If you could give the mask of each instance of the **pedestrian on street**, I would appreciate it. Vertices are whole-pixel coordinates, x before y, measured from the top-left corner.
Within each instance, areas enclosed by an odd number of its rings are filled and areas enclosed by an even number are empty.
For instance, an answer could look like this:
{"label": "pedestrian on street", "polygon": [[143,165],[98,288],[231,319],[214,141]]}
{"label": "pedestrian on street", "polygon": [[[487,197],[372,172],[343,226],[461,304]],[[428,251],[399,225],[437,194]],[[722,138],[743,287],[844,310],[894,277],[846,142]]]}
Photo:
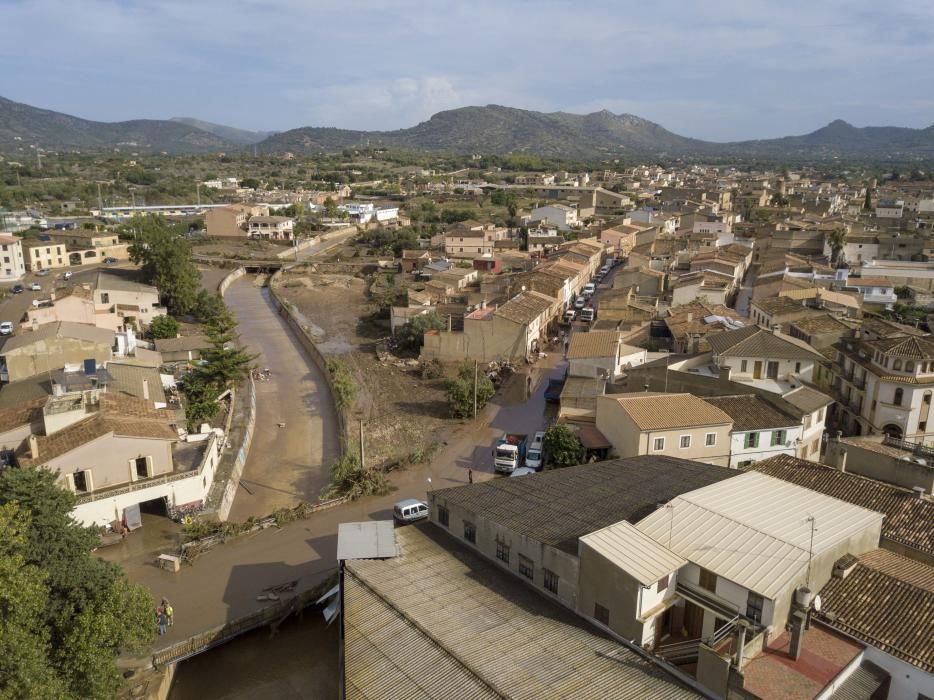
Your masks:
{"label": "pedestrian on street", "polygon": [[473,482],[473,474],[472,469],[468,469],[468,480],[471,485]]}
{"label": "pedestrian on street", "polygon": [[158,619],[159,635],[161,636],[166,634],[166,630],[168,622],[167,616],[165,612],[165,609],[160,606],[158,610]]}
{"label": "pedestrian on street", "polygon": [[162,599],[162,603],[169,627],[173,626],[174,622],[174,610],[170,603],[166,599]]}

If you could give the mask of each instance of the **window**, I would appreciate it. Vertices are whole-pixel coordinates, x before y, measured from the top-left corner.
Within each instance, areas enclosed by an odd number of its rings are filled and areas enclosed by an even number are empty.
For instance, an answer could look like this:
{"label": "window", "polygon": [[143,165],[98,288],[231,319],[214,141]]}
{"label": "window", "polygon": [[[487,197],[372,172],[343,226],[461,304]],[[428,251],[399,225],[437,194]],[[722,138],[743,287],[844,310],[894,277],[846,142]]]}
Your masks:
{"label": "window", "polygon": [[801,364],[800,362],[796,362],[795,365],[795,373],[800,373],[801,369]]}
{"label": "window", "polygon": [[716,445],[716,440],[717,436],[716,433],[706,433],[705,440],[705,445],[709,447]]}
{"label": "window", "polygon": [[907,361],[905,365],[905,371],[911,373],[915,372],[914,371],[914,363],[910,361]]}
{"label": "window", "polygon": [[543,569],[543,584],[545,589],[555,594],[559,593],[558,592],[559,576],[555,573],[547,569]]}
{"label": "window", "polygon": [[669,584],[670,575],[667,575],[658,580],[657,585],[657,591],[662,592],[668,588]]}
{"label": "window", "polygon": [[744,446],[746,449],[758,447],[759,441],[759,434],[756,432],[751,432],[745,434]]}
{"label": "window", "polygon": [[72,474],[75,492],[80,493],[87,493],[89,489],[89,485],[86,471],[77,471]]}
{"label": "window", "polygon": [[496,546],[496,558],[508,564],[510,560],[510,546],[504,542],[500,541],[497,541]]}
{"label": "window", "polygon": [[474,524],[468,521],[464,521],[464,539],[472,543],[476,544],[476,528]]}
{"label": "window", "polygon": [[438,514],[438,520],[441,525],[448,527],[449,525],[449,513],[448,509],[444,506],[438,506],[437,512]]}
{"label": "window", "polygon": [[892,369],[895,370],[901,370],[902,368],[902,361],[899,359],[895,359],[897,360],[894,360]]}
{"label": "window", "polygon": [[609,626],[609,610],[600,604],[595,602],[594,611],[594,618],[599,622],[606,626]]}
{"label": "window", "polygon": [[903,398],[903,388],[896,388],[894,394],[893,400],[893,404],[899,406],[902,404]]}
{"label": "window", "polygon": [[746,373],[748,368],[748,361],[746,360],[741,360],[741,365],[740,370],[742,373]]}
{"label": "window", "polygon": [[147,478],[151,475],[149,469],[149,457],[141,457],[134,460],[135,472],[137,478]]}
{"label": "window", "polygon": [[691,435],[681,435],[680,438],[680,448],[685,449],[690,448],[691,444]]}
{"label": "window", "polygon": [[764,603],[763,597],[751,591],[748,594],[746,616],[750,619],[757,623],[761,623],[762,619],[763,601]]}
{"label": "window", "polygon": [[661,437],[661,438],[654,438],[653,451],[660,451],[664,450],[665,444],[665,438]]}
{"label": "window", "polygon": [[772,432],[771,441],[771,446],[776,446],[784,444],[786,440],[786,430],[778,430]]}
{"label": "window", "polygon": [[520,554],[519,557],[518,567],[519,573],[529,579],[532,580],[534,576],[534,562],[530,559]]}
{"label": "window", "polygon": [[101,304],[105,304],[109,303],[109,293],[103,292],[101,294]]}

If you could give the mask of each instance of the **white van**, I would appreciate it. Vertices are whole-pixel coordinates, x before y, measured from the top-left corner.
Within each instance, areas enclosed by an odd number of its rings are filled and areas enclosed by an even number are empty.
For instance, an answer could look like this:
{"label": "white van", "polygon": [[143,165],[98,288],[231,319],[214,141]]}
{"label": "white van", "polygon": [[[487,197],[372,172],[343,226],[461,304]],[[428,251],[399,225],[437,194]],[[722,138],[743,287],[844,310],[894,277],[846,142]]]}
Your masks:
{"label": "white van", "polygon": [[595,293],[596,287],[595,283],[589,282],[583,287],[582,294],[585,296],[591,296]]}
{"label": "white van", "polygon": [[588,307],[583,309],[581,313],[581,320],[585,322],[591,322],[595,320],[596,316],[596,310],[592,307]]}
{"label": "white van", "polygon": [[393,516],[396,521],[401,524],[406,524],[427,518],[429,514],[429,508],[425,503],[416,499],[407,499],[394,504]]}
{"label": "white van", "polygon": [[545,433],[542,431],[538,431],[534,435],[527,449],[525,461],[525,466],[537,470],[542,469],[543,459],[543,445]]}

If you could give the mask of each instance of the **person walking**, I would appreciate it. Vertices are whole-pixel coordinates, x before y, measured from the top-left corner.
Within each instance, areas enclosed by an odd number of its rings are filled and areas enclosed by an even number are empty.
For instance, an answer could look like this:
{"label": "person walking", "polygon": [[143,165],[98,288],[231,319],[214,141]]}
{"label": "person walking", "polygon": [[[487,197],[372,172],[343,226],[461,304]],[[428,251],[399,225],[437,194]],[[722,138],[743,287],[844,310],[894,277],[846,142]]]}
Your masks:
{"label": "person walking", "polygon": [[166,599],[162,599],[162,604],[167,618],[167,622],[169,627],[173,626],[174,622],[174,610],[170,603]]}
{"label": "person walking", "polygon": [[472,469],[468,469],[468,480],[471,485],[473,482],[473,474]]}
{"label": "person walking", "polygon": [[158,618],[159,636],[165,635],[167,630],[168,618],[164,608],[160,606],[157,612]]}

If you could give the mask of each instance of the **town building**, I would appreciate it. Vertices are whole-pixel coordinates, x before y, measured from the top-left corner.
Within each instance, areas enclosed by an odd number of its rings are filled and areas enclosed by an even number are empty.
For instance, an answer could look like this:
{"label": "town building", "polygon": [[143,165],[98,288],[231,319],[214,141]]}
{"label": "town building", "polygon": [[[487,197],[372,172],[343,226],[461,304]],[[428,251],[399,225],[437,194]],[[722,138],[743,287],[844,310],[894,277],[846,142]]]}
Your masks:
{"label": "town building", "polygon": [[282,216],[252,216],[248,222],[248,237],[252,239],[257,239],[283,241],[290,241],[293,239],[294,219]]}
{"label": "town building", "polygon": [[471,220],[467,220],[453,224],[449,227],[444,235],[444,248],[446,256],[450,258],[472,259],[485,256],[493,256],[495,249],[495,243],[508,238],[508,229],[497,227],[491,223],[483,223]]}
{"label": "town building", "polygon": [[607,331],[593,330],[586,333],[575,333],[571,336],[566,356],[568,361],[568,375],[576,377],[603,378],[612,382],[626,369],[644,364],[646,360],[647,350],[623,344],[619,331]]}
{"label": "town building", "polygon": [[782,333],[776,329],[766,330],[754,325],[708,336],[707,341],[710,345],[712,362],[719,367],[730,367],[732,379],[742,382],[770,381],[781,394],[790,387],[783,386],[794,379],[809,381],[813,378],[815,365],[825,358],[801,340]]}
{"label": "town building", "polygon": [[232,204],[224,206],[211,208],[205,212],[205,225],[208,237],[228,237],[243,238],[247,237],[249,219],[255,216],[268,216],[270,210],[264,205]]}
{"label": "town building", "polygon": [[21,239],[15,236],[0,234],[0,283],[7,283],[19,281],[26,273],[25,261]]}
{"label": "town building", "polygon": [[70,264],[66,243],[47,240],[32,240],[23,240],[22,247],[26,271],[35,272],[40,270],[66,267]]}
{"label": "town building", "polygon": [[114,274],[99,271],[95,279],[93,297],[97,311],[113,313],[124,320],[124,326],[130,317],[147,328],[155,317],[167,315],[166,309],[161,303],[158,289],[156,287],[135,282]]}
{"label": "town building", "polygon": [[729,451],[729,467],[742,469],[757,461],[781,454],[795,456],[802,441],[802,422],[800,417],[786,414],[764,399],[754,394],[706,397],[705,401],[728,415],[732,420]]}
{"label": "town building", "polygon": [[13,382],[60,369],[67,365],[81,366],[86,361],[93,360],[97,366],[112,358],[115,341],[114,331],[81,323],[67,322],[55,322],[40,326],[34,331],[9,337],[0,348],[0,381]]}
{"label": "town building", "polygon": [[687,393],[673,394],[649,392],[614,394],[598,397],[596,405],[596,426],[613,447],[613,451],[622,458],[640,455],[662,455],[700,461],[725,467],[730,464],[730,436],[733,421],[728,414],[700,398]]}

